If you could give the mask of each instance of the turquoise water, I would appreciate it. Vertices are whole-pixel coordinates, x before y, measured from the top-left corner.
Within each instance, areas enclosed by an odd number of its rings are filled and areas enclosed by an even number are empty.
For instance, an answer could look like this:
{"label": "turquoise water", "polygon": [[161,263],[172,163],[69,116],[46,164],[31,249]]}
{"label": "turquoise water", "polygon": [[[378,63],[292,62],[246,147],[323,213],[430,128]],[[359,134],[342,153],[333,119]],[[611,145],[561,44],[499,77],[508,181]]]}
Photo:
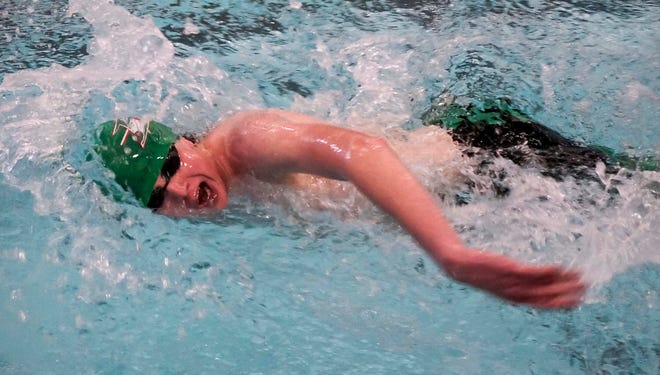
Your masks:
{"label": "turquoise water", "polygon": [[[0,374],[657,374],[660,366],[660,266],[660,174],[650,171],[603,175],[601,182],[556,181],[496,159],[509,174],[513,194],[502,200],[485,193],[466,206],[442,205],[468,243],[533,263],[558,262],[581,269],[593,285],[583,307],[569,312],[553,312],[510,306],[447,279],[405,234],[353,191],[346,200],[324,202],[336,209],[321,213],[308,208],[295,192],[260,186],[236,200],[224,214],[214,220],[173,220],[108,198],[91,180],[103,177],[103,170],[86,159],[90,133],[97,122],[117,116],[152,114],[184,133],[208,130],[215,121],[243,109],[281,106],[361,130],[389,132],[420,127],[420,116],[435,97],[451,94],[462,98],[509,97],[535,119],[572,138],[636,155],[656,155],[660,152],[658,49],[659,6],[656,1],[448,2],[389,1],[177,2],[137,1],[94,2],[72,1],[5,1],[0,12],[0,198],[5,208],[0,215]],[[413,159],[410,165],[429,188],[440,195],[451,182],[436,165]]]}

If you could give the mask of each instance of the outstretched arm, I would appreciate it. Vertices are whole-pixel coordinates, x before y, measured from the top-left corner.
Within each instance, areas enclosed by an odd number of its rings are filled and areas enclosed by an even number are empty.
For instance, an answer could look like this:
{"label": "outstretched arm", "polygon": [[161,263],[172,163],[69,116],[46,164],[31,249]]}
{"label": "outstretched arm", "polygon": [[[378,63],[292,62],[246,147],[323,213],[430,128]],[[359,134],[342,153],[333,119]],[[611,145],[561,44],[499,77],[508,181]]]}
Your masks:
{"label": "outstretched arm", "polygon": [[260,175],[296,172],[318,174],[326,177],[349,180],[373,202],[396,219],[419,243],[449,275],[455,279],[515,303],[522,303],[545,308],[569,308],[579,305],[585,287],[580,281],[579,275],[554,266],[540,267],[522,265],[503,256],[466,248],[453,228],[443,215],[435,199],[406,167],[383,139],[328,125],[309,117],[282,111],[270,110],[245,114],[243,118],[230,120],[222,130],[231,162],[238,171]]}

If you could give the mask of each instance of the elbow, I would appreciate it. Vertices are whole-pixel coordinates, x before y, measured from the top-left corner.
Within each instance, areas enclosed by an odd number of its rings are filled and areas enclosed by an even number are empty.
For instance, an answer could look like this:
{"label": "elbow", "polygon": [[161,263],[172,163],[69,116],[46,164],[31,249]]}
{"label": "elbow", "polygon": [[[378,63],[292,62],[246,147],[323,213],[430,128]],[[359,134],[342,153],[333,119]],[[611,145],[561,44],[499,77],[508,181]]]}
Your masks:
{"label": "elbow", "polygon": [[348,151],[343,159],[343,163],[344,179],[353,181],[360,176],[371,174],[374,168],[382,168],[385,164],[389,164],[395,155],[389,144],[384,138],[380,137],[365,135],[361,135],[352,139]]}
{"label": "elbow", "polygon": [[322,171],[321,175],[335,179],[354,181],[360,175],[365,173],[364,167],[369,168],[379,161],[383,160],[382,155],[390,150],[390,146],[384,138],[361,134],[352,133],[349,138],[345,138],[341,141],[330,145],[331,153],[333,156],[326,154],[321,158],[325,160],[326,170]]}
{"label": "elbow", "polygon": [[360,159],[383,152],[389,152],[391,149],[388,142],[382,137],[366,135],[361,135],[352,139],[349,151],[347,155],[348,159]]}
{"label": "elbow", "polygon": [[386,154],[392,152],[387,141],[383,138],[350,131],[334,131],[335,133],[325,137],[317,137],[313,143],[315,147],[308,149],[310,157],[302,159],[307,166],[304,170],[326,177],[341,180],[348,180],[352,181],[360,175],[365,173],[365,168],[370,169],[387,159]]}

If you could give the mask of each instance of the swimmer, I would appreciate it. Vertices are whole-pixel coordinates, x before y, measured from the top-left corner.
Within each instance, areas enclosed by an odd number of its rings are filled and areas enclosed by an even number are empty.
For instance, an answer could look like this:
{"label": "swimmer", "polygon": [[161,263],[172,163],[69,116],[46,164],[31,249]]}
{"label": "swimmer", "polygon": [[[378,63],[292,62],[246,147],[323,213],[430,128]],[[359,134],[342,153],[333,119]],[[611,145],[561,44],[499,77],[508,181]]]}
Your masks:
{"label": "swimmer", "polygon": [[466,247],[442,212],[436,200],[404,164],[384,139],[328,124],[308,116],[283,110],[270,109],[242,112],[222,121],[199,142],[175,135],[170,129],[160,123],[133,118],[126,121],[116,120],[101,124],[95,149],[120,185],[133,193],[142,204],[158,213],[176,217],[213,214],[227,207],[232,182],[248,175],[271,183],[291,184],[299,177],[313,175],[331,179],[349,181],[376,205],[394,218],[428,253],[446,274],[458,281],[482,290],[512,303],[544,308],[574,308],[580,304],[586,287],[578,273],[555,266],[534,266],[521,264],[504,256]]}

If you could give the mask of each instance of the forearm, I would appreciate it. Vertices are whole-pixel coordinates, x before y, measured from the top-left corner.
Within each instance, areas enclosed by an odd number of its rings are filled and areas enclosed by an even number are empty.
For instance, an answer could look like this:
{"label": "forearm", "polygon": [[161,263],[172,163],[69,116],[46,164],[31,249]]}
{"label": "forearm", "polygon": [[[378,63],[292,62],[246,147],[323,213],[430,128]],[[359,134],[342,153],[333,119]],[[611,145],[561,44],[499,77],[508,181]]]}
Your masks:
{"label": "forearm", "polygon": [[353,145],[350,158],[346,158],[344,162],[343,171],[348,179],[373,202],[396,219],[443,268],[449,256],[465,246],[451,225],[442,213],[436,200],[400,160],[384,140],[369,137],[358,141],[359,145]]}

